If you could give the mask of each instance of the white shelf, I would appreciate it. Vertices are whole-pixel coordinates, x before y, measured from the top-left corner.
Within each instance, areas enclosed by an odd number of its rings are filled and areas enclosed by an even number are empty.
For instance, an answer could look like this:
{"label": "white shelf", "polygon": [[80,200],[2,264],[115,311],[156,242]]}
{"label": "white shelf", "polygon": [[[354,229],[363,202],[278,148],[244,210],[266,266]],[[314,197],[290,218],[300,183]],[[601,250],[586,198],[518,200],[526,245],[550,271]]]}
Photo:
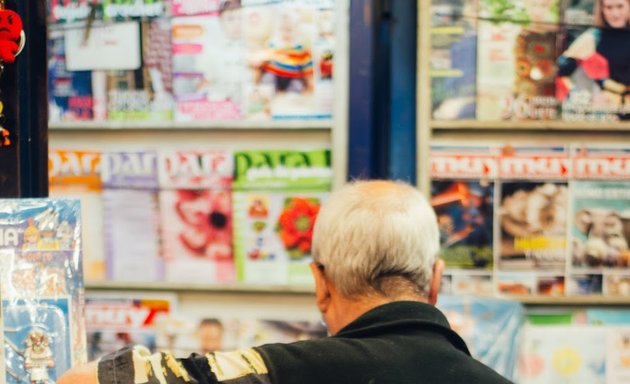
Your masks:
{"label": "white shelf", "polygon": [[90,282],[86,282],[86,289],[94,291],[109,291],[114,290],[137,291],[160,291],[184,293],[215,293],[238,294],[275,294],[298,295],[314,295],[314,288],[310,286],[271,285],[255,284],[211,284],[197,283],[175,282],[149,282],[145,283],[139,282],[96,281],[95,281]]}
{"label": "white shelf", "polygon": [[626,296],[610,296],[598,295],[550,296],[532,295],[530,296],[504,296],[504,298],[514,299],[528,305],[542,305],[565,306],[630,306],[630,297]]}
{"label": "white shelf", "polygon": [[168,121],[88,121],[66,122],[55,122],[49,123],[49,129],[55,131],[62,131],[66,130],[75,131],[129,130],[239,130],[331,130],[332,124],[332,120],[328,119],[315,119],[311,120],[265,120],[261,121],[249,120],[221,121],[178,122]]}
{"label": "white shelf", "polygon": [[468,129],[475,130],[533,130],[580,131],[589,131],[593,132],[604,131],[630,131],[630,122],[577,122],[555,121],[490,121],[468,120],[432,120],[430,123],[431,128],[435,130],[464,130]]}
{"label": "white shelf", "polygon": [[[157,291],[183,293],[237,294],[278,295],[297,295],[310,296],[314,295],[314,288],[309,286],[270,285],[244,284],[216,284],[161,282],[142,283],[105,281],[99,282],[86,282],[86,289],[90,291]],[[526,295],[521,296],[515,295],[500,295],[498,296],[488,296],[488,298],[498,298],[519,301],[526,305],[584,306],[630,306],[630,297],[624,296],[585,295],[561,296]]]}

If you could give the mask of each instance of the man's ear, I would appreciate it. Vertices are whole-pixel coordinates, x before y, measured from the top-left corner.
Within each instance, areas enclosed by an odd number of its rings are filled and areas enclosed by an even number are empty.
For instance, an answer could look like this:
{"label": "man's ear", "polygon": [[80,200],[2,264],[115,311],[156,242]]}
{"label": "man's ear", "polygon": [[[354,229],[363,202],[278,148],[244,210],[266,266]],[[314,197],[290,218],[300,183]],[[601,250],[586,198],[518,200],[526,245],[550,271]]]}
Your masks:
{"label": "man's ear", "polygon": [[309,265],[315,281],[315,288],[316,304],[320,312],[323,314],[327,312],[330,302],[330,292],[329,283],[324,273],[323,267],[322,267],[317,264],[313,262]]}
{"label": "man's ear", "polygon": [[433,269],[433,274],[427,298],[430,305],[434,305],[436,304],[441,285],[442,274],[444,269],[444,260],[437,258],[434,264]]}

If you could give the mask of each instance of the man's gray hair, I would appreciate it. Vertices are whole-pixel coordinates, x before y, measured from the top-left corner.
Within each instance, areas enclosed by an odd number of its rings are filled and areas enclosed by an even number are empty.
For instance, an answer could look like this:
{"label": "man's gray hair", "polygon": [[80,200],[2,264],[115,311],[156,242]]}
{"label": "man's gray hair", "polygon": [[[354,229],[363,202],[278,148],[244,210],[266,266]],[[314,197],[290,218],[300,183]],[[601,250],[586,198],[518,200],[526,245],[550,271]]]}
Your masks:
{"label": "man's gray hair", "polygon": [[409,185],[401,182],[381,181],[358,181],[349,184],[333,193],[321,209],[315,224],[313,239],[313,254],[314,262],[322,265],[326,274],[332,281],[341,294],[350,297],[365,294],[371,291],[382,292],[381,285],[383,279],[390,277],[401,277],[414,284],[417,289],[424,294],[428,293],[433,273],[433,266],[440,248],[437,221],[434,211],[421,193]]}

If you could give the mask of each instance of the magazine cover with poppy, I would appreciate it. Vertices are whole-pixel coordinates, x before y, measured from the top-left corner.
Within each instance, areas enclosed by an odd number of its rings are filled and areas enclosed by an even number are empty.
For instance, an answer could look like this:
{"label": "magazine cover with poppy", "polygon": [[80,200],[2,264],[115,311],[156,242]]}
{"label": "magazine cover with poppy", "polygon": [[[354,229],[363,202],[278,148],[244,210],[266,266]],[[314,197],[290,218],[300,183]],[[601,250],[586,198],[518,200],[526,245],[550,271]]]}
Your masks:
{"label": "magazine cover with poppy", "polygon": [[165,280],[170,281],[180,281],[204,283],[226,283],[234,281],[234,262],[232,250],[232,214],[231,191],[226,189],[212,190],[197,190],[180,189],[176,190],[163,190],[159,192],[162,250],[165,263]]}
{"label": "magazine cover with poppy", "polygon": [[312,283],[308,265],[311,260],[311,246],[314,223],[322,203],[327,198],[328,192],[236,192],[234,196],[235,234],[235,251],[238,262],[239,277],[245,282],[252,283],[308,285]]}

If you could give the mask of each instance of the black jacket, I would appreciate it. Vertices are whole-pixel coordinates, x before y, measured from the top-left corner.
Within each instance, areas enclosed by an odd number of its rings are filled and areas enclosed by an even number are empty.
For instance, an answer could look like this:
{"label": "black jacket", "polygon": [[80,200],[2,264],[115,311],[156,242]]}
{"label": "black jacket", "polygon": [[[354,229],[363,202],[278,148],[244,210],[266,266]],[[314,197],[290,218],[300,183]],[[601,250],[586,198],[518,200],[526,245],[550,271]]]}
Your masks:
{"label": "black jacket", "polygon": [[279,344],[267,345],[257,348],[269,368],[269,374],[272,384],[301,383],[305,384],[318,383],[332,384],[343,383],[379,384],[416,383],[508,383],[510,382],[471,357],[463,340],[452,330],[443,314],[433,306],[417,302],[394,302],[376,308],[366,313],[343,329],[333,337],[285,345]]}
{"label": "black jacket", "polygon": [[[195,355],[178,361],[167,353],[149,356],[148,351],[138,348],[122,350],[101,360],[98,375],[100,384],[151,384],[155,383],[244,384],[394,384],[509,383],[509,381],[471,357],[463,340],[452,330],[443,314],[432,305],[408,301],[390,303],[369,311],[345,327],[333,337],[287,344],[270,344],[250,349],[228,352],[211,353],[204,356]],[[138,377],[144,378],[138,383]]]}

